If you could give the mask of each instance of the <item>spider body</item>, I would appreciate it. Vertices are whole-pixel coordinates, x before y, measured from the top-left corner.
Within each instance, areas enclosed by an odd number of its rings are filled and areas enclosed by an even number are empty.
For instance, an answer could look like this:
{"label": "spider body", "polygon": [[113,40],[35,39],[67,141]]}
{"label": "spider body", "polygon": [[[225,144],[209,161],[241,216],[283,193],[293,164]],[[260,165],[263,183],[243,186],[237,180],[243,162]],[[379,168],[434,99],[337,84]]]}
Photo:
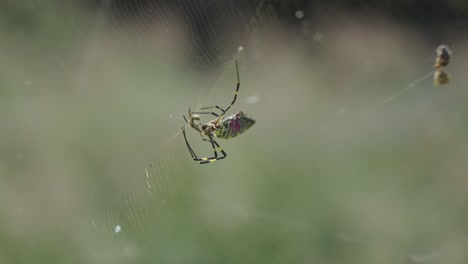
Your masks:
{"label": "spider body", "polygon": [[[225,109],[218,106],[205,107],[200,109],[210,109],[215,108],[222,112],[220,113],[206,111],[198,112],[192,112],[189,108],[188,115],[188,120],[184,115],[183,117],[186,122],[195,130],[200,133],[202,140],[206,141],[211,143],[214,153],[213,157],[198,158],[194,151],[188,142],[185,131],[185,127],[181,127],[187,147],[194,161],[198,161],[200,164],[204,164],[214,162],[218,160],[223,159],[228,155],[226,153],[216,141],[215,138],[228,139],[238,136],[243,133],[255,124],[256,121],[241,111],[226,117],[225,116],[226,112],[233,106],[236,101],[240,85],[240,83],[237,60],[236,65],[237,78],[238,80],[234,98],[230,105]],[[214,115],[216,118],[206,123],[197,122],[201,119],[200,115],[206,115]],[[218,151],[221,152],[222,156],[218,158]]]}

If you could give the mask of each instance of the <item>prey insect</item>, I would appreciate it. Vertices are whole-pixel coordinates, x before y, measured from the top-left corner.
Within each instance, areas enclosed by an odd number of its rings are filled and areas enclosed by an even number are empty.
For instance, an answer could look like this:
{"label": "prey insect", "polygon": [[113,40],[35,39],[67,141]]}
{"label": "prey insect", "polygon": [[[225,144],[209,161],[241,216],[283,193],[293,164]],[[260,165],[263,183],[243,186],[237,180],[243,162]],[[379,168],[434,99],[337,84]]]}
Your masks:
{"label": "prey insect", "polygon": [[450,83],[450,74],[440,69],[443,67],[446,67],[449,63],[452,52],[447,45],[440,45],[436,50],[437,55],[434,67],[435,68],[434,75],[434,85],[439,86]]}
{"label": "prey insect", "polygon": [[434,68],[437,69],[444,67],[448,65],[450,61],[450,59],[452,52],[446,45],[440,45],[436,50],[437,57],[436,58]]}
{"label": "prey insect", "polygon": [[[255,124],[256,121],[243,112],[239,111],[229,116],[225,116],[226,112],[233,106],[237,99],[240,83],[238,64],[236,60],[237,85],[233,100],[229,106],[224,109],[218,106],[203,107],[201,110],[214,109],[213,111],[206,111],[192,112],[189,107],[187,119],[184,115],[183,117],[186,123],[190,125],[193,129],[200,133],[202,140],[210,143],[214,153],[212,157],[207,157],[199,158],[190,145],[187,139],[185,131],[185,125],[182,129],[183,135],[188,149],[194,161],[197,161],[201,164],[209,163],[226,158],[227,154],[216,141],[215,138],[228,139],[238,136],[243,133]],[[200,115],[214,115],[216,118],[206,123],[199,122],[201,119]],[[222,156],[218,156],[218,151],[220,152]],[[214,112],[219,110],[219,113]]]}

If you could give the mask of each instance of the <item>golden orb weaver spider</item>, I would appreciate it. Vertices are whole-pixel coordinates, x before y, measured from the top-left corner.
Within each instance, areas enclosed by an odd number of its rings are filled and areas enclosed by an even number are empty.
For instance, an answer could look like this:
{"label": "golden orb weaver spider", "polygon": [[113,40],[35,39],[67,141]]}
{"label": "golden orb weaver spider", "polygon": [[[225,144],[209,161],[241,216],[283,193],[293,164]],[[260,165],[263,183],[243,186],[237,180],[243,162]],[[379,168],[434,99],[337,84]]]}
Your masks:
{"label": "golden orb weaver spider", "polygon": [[[200,133],[202,140],[206,141],[211,143],[214,153],[213,157],[198,158],[194,151],[188,142],[185,131],[185,125],[182,130],[187,147],[194,161],[197,161],[201,164],[205,164],[217,161],[225,158],[227,155],[226,153],[215,140],[214,137],[222,139],[229,139],[238,136],[254,125],[256,121],[241,111],[239,111],[227,117],[225,117],[226,112],[233,106],[237,99],[238,92],[240,87],[240,80],[237,59],[236,61],[237,85],[233,101],[231,103],[225,110],[218,106],[219,105],[214,106],[199,108],[203,110],[215,108],[222,112],[220,114],[213,112],[206,111],[198,112],[192,112],[189,107],[188,114],[188,120],[184,115],[183,117],[186,123],[190,125],[194,129]],[[216,116],[216,118],[206,123],[197,122],[203,114]],[[222,156],[218,157],[217,149],[221,152]],[[204,138],[205,135],[208,138]]]}

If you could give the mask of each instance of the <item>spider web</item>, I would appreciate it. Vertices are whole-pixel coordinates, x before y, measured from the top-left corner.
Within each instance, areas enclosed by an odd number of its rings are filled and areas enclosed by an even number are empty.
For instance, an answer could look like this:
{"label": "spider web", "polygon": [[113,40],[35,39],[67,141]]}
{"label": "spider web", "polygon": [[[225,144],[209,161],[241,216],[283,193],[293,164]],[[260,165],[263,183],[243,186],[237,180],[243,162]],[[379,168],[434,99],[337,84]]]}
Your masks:
{"label": "spider web", "polygon": [[[194,170],[203,175],[208,172],[227,177],[222,171],[214,171],[210,168],[184,168],[187,158],[172,139],[177,138],[180,144],[180,133],[176,133],[166,145],[159,148],[160,156],[125,188],[127,192],[120,194],[116,202],[102,214],[102,219],[91,220],[95,235],[82,255],[86,261],[101,263],[105,260],[113,263],[155,260],[166,261],[190,261],[194,258],[209,260],[204,254],[211,254],[212,243],[202,241],[221,239],[209,233],[225,229],[215,225],[235,227],[239,224],[225,224],[234,221],[246,221],[254,225],[286,228],[289,233],[304,232],[313,236],[319,236],[323,225],[309,222],[309,218],[292,214],[271,213],[267,210],[253,209],[235,195],[227,198],[216,191],[208,189],[205,181],[197,181],[189,171]],[[169,70],[165,84],[171,85],[172,80],[180,80],[188,89],[192,101],[185,102],[177,107],[173,103],[165,109],[185,109],[189,106],[197,107],[209,105],[206,101],[226,101],[225,94],[230,96],[234,87],[232,63],[235,58],[245,65],[249,60],[266,62],[264,70],[255,69],[257,73],[269,76],[274,69],[284,68],[282,59],[271,62],[271,54],[278,46],[268,46],[265,42],[278,40],[276,36],[279,25],[275,9],[280,7],[274,3],[260,2],[240,2],[180,1],[176,3],[131,1],[121,3],[108,1],[105,10],[106,28],[111,28],[112,42],[122,53],[131,52],[130,56],[142,61],[153,51],[156,55],[147,66],[151,69],[163,68],[158,62],[178,71]],[[402,71],[408,75],[398,76],[398,79],[408,79],[407,84],[393,84],[395,88],[376,92],[374,85],[366,86],[368,90],[359,88],[361,84],[343,83],[337,86],[349,86],[350,96],[343,88],[344,100],[334,100],[331,106],[322,106],[325,111],[315,118],[320,123],[315,129],[329,132],[338,129],[357,129],[346,122],[359,122],[363,112],[372,111],[378,113],[370,119],[388,115],[387,105],[407,94],[406,100],[416,99],[409,93],[415,88],[431,82],[434,45],[429,45],[432,50],[419,59],[419,67],[412,64]],[[302,9],[298,7],[291,21],[293,31],[299,28],[309,41],[312,51],[328,54],[325,46],[349,40],[343,31],[347,27],[345,18],[340,14],[333,14],[332,9],[340,7],[338,3],[313,5],[312,10],[304,9],[318,16],[305,22],[301,17]],[[362,59],[350,55],[348,64],[367,64],[367,74],[371,74],[378,63],[362,49],[351,45],[358,45],[351,39],[350,50],[361,52]],[[285,93],[274,90],[279,98],[264,97],[271,100],[269,109],[278,108],[282,109],[284,101],[300,100],[285,88]],[[343,231],[335,234],[337,240],[352,243],[359,243],[361,234]],[[454,48],[457,42],[461,18],[457,17],[443,35],[456,36],[450,43]],[[408,251],[409,258],[432,258],[438,254],[436,249],[423,247],[417,254]],[[241,88],[241,93],[253,98],[259,91],[251,84],[247,89]],[[159,78],[150,78],[145,85],[149,89],[163,85]],[[384,11],[391,13],[395,7],[398,19],[405,7],[392,5]],[[363,6],[379,13],[378,7],[368,4]],[[423,16],[433,15],[433,10],[422,10]],[[197,150],[203,150],[203,144],[192,143]],[[233,220],[224,219],[218,214],[228,214]],[[244,45],[250,53],[247,58],[243,53]],[[179,117],[183,112],[176,112],[168,116]],[[225,93],[213,87],[227,87]],[[366,32],[353,33],[353,38]],[[398,52],[404,52],[404,48],[397,47]],[[318,23],[317,28],[308,23]],[[358,105],[367,101],[364,107]],[[260,121],[268,117],[261,116]]]}
{"label": "spider web", "polygon": [[[154,158],[141,174],[129,182],[124,179],[121,185],[112,188],[113,198],[105,203],[103,210],[86,225],[83,239],[87,241],[80,256],[81,261],[97,263],[125,263],[151,259],[166,261],[189,261],[193,255],[192,248],[185,248],[177,236],[196,231],[197,219],[187,202],[195,200],[193,190],[197,183],[187,171],[187,153],[181,137],[180,128],[183,124],[182,115],[187,113],[187,107],[199,108],[206,105],[206,101],[211,97],[215,86],[227,87],[224,83],[229,79],[229,88],[226,92],[230,97],[226,102],[232,98],[236,82],[234,63],[234,59],[242,59],[243,51],[242,44],[245,40],[256,11],[263,12],[252,7],[260,5],[254,1],[227,2],[181,1],[175,3],[168,1],[104,1],[100,3],[82,3],[83,8],[78,21],[93,21],[84,28],[94,30],[90,33],[100,39],[95,44],[101,48],[110,46],[130,61],[130,67],[141,67],[141,61],[147,69],[142,71],[159,72],[155,77],[151,75],[140,84],[142,91],[152,93],[157,86],[161,96],[172,96],[168,89],[179,89],[183,86],[184,98],[162,98],[157,104],[164,127],[157,127],[160,133],[168,128]],[[198,149],[204,145],[194,142]],[[143,68],[134,68],[137,72]],[[165,104],[166,99],[172,103]],[[231,74],[228,79],[228,69]]]}
{"label": "spider web", "polygon": [[[7,40],[28,52],[8,66],[22,73],[5,77],[5,84],[16,83],[18,78],[35,92],[17,95],[22,101],[16,111],[2,105],[11,116],[4,122],[8,140],[5,149],[20,153],[17,163],[29,161],[27,175],[43,172],[54,176],[40,178],[37,182],[53,182],[57,187],[46,186],[45,191],[24,191],[12,184],[14,190],[32,197],[59,189],[66,190],[43,202],[26,202],[27,198],[4,191],[16,207],[13,230],[23,229],[20,213],[40,223],[28,221],[28,249],[39,249],[41,233],[35,229],[65,233],[71,249],[55,241],[44,252],[73,252],[58,262],[71,259],[79,263],[151,263],[155,262],[254,263],[317,262],[324,263],[466,262],[466,225],[463,221],[466,208],[466,157],[468,153],[465,61],[468,49],[466,31],[467,5],[461,2],[411,1],[268,1],[254,0],[232,1],[76,0],[66,4],[30,2],[16,10],[18,14],[35,13],[38,21],[20,22],[41,25],[37,39],[28,34]],[[235,60],[239,62],[241,85],[238,100],[231,111],[244,110],[258,121],[253,128],[237,138],[219,142],[229,155],[225,160],[202,166],[191,160],[180,131],[186,110],[215,105],[226,106],[231,102],[236,83]],[[447,69],[453,79],[449,86],[434,87],[432,80],[436,46],[446,44],[455,52]],[[199,157],[211,156],[211,146],[200,140],[196,132],[187,127],[188,139]],[[35,165],[31,157],[36,147],[50,169]],[[26,151],[16,151],[16,141],[34,142]],[[33,113],[34,120],[45,120],[44,124],[31,123],[21,112]],[[22,130],[35,131],[23,135],[16,133],[17,123]],[[45,220],[49,210],[56,221]],[[42,91],[52,100],[37,96]],[[57,139],[65,144],[55,149]],[[210,121],[211,116],[204,116],[202,122]],[[35,213],[31,208],[45,208]]]}

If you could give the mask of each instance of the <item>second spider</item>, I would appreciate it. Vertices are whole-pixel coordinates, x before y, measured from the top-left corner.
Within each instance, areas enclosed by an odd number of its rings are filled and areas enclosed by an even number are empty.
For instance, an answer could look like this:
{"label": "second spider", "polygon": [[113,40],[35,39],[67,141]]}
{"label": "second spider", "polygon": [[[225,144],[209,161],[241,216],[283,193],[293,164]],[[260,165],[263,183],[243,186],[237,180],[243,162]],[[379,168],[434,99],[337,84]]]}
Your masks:
{"label": "second spider", "polygon": [[[225,117],[226,112],[233,106],[237,99],[238,92],[240,87],[240,80],[237,60],[236,62],[237,84],[234,97],[230,105],[224,109],[218,106],[203,107],[201,110],[216,108],[217,110],[210,111],[192,112],[189,107],[188,114],[188,118],[183,116],[184,120],[194,129],[200,133],[202,140],[211,143],[214,153],[212,157],[199,158],[194,151],[188,142],[185,131],[185,127],[181,127],[187,147],[194,161],[197,161],[201,164],[210,163],[225,158],[227,155],[214,138],[227,139],[235,137],[243,133],[256,123],[256,121],[241,111],[239,111],[229,116]],[[216,118],[206,123],[200,123],[200,115],[214,115]],[[223,155],[218,157],[218,150]],[[221,111],[218,113],[212,111],[214,111]]]}

